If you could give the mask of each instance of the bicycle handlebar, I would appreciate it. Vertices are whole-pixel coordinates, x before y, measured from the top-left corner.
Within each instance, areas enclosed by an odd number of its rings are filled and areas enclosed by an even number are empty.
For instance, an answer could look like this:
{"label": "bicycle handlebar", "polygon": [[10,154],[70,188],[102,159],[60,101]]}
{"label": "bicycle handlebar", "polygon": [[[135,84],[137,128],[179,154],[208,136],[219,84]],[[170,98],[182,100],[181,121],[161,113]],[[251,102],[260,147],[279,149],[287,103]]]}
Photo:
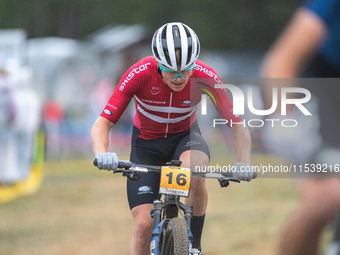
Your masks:
{"label": "bicycle handlebar", "polygon": [[[213,179],[233,178],[242,181],[249,181],[253,179],[257,178],[257,173],[253,171],[245,171],[240,168],[244,165],[237,163],[233,171],[217,171],[208,169],[203,172],[198,172],[192,169],[192,174],[197,176],[198,175],[204,178],[215,178]],[[151,172],[160,172],[162,168],[161,166],[157,166],[145,165],[135,164],[129,161],[119,160],[117,169],[106,169],[109,170],[114,170],[114,173],[123,172],[127,173],[136,172],[142,172],[146,173]],[[93,163],[96,166],[98,166],[98,162],[96,158]]]}

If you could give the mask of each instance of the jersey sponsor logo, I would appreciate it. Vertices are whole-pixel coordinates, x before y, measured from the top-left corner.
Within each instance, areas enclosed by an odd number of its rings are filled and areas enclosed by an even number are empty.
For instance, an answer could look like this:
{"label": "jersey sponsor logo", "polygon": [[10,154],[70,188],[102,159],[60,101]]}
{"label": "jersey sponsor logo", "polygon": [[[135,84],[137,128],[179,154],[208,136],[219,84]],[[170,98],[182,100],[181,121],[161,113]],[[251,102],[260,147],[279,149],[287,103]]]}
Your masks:
{"label": "jersey sponsor logo", "polygon": [[147,103],[154,104],[166,104],[166,101],[157,101],[153,100],[141,99],[142,101]]}
{"label": "jersey sponsor logo", "polygon": [[108,115],[112,115],[112,112],[110,110],[106,109],[105,108],[104,113]]}
{"label": "jersey sponsor logo", "polygon": [[160,93],[161,91],[161,87],[157,87],[153,86],[151,90],[151,94],[154,95],[156,95]]}
{"label": "jersey sponsor logo", "polygon": [[186,147],[189,146],[198,145],[201,143],[198,141],[191,141],[187,142],[188,143],[184,146]]}
{"label": "jersey sponsor logo", "polygon": [[192,101],[190,100],[186,100],[182,102],[184,103],[182,104],[188,105],[192,103]]}
{"label": "jersey sponsor logo", "polygon": [[146,193],[153,194],[152,187],[148,186],[142,186],[138,188],[138,193],[137,193],[138,195],[143,194],[148,194]]}
{"label": "jersey sponsor logo", "polygon": [[123,91],[125,87],[128,83],[135,75],[148,69],[148,65],[151,65],[151,63],[145,63],[147,64],[143,64],[138,67],[133,69],[124,79],[119,88],[120,91]]}
{"label": "jersey sponsor logo", "polygon": [[212,71],[207,68],[202,66],[198,64],[196,64],[195,69],[196,70],[197,70],[206,74],[212,78],[214,78],[215,82],[218,84],[222,84],[222,81],[220,79],[217,74],[216,74]]}

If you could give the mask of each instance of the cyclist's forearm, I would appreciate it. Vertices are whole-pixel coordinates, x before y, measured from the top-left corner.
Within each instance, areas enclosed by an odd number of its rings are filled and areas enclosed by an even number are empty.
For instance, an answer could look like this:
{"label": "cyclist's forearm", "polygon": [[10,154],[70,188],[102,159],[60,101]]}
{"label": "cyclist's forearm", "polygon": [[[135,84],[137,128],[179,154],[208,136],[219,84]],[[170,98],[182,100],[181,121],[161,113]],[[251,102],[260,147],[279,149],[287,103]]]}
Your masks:
{"label": "cyclist's forearm", "polygon": [[111,128],[115,125],[111,122],[102,117],[99,117],[92,127],[91,134],[92,145],[93,151],[95,156],[96,155],[100,153],[104,153],[108,152],[109,142],[109,132]]}
{"label": "cyclist's forearm", "polygon": [[250,134],[248,128],[243,126],[244,125],[236,125],[231,128],[231,129],[234,135],[235,142],[235,146],[236,154],[238,162],[246,164],[250,164],[251,144],[251,139]]}

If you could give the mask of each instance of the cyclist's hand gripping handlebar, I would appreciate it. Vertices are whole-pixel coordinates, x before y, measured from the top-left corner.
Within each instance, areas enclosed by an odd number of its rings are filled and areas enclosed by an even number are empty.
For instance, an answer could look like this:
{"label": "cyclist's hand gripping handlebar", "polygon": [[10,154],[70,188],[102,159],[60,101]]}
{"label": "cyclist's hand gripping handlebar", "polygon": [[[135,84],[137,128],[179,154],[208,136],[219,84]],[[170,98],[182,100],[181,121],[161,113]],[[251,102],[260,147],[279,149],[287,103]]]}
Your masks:
{"label": "cyclist's hand gripping handlebar", "polygon": [[117,169],[119,162],[118,155],[117,157],[116,153],[101,153],[96,156],[94,161],[94,165],[98,167],[98,169],[103,170],[113,170]]}
{"label": "cyclist's hand gripping handlebar", "polygon": [[99,153],[95,158],[93,164],[101,170],[115,170],[118,168],[128,168],[132,166],[132,164],[130,161],[120,160],[119,160],[117,155],[115,154],[117,153]]}
{"label": "cyclist's hand gripping handlebar", "polygon": [[248,182],[257,177],[257,174],[254,169],[253,166],[237,162],[233,168],[232,173],[233,171],[233,177],[242,181],[248,181]]}

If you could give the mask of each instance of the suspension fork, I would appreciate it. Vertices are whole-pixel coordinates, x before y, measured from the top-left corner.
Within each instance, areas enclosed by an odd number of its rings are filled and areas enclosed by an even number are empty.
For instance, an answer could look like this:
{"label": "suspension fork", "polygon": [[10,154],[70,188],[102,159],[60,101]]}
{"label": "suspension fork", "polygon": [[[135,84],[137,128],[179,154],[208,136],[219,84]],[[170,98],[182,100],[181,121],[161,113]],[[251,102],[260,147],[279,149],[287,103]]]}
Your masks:
{"label": "suspension fork", "polygon": [[[154,208],[151,211],[151,216],[154,220],[153,225],[154,230],[162,220],[162,211],[168,209],[168,217],[176,217],[179,209],[183,211],[184,213],[184,217],[186,221],[189,228],[190,228],[193,214],[193,206],[191,205],[186,205],[179,201],[178,197],[177,197],[170,195],[165,195],[163,203],[161,200],[155,200],[153,204],[154,204]],[[176,214],[171,210],[176,210]],[[171,207],[175,207],[176,208],[171,208]]]}
{"label": "suspension fork", "polygon": [[184,217],[187,223],[189,230],[191,227],[191,222],[193,215],[193,206],[191,205],[186,205],[179,201],[178,200],[178,205],[180,209],[184,212]]}
{"label": "suspension fork", "polygon": [[[155,200],[153,204],[154,204],[154,208],[150,212],[151,216],[154,220],[153,221],[153,227],[152,240],[151,245],[153,254],[160,254],[160,237],[161,239],[163,229],[166,229],[167,223],[171,217],[177,217],[179,209],[184,212],[184,217],[186,221],[188,228],[189,247],[192,247],[193,235],[190,229],[191,227],[191,222],[193,214],[193,207],[190,205],[186,205],[180,202],[178,197],[171,195],[165,195],[163,203],[161,200]],[[162,211],[164,211],[164,216],[168,219],[162,219]]]}
{"label": "suspension fork", "polygon": [[161,221],[161,214],[164,206],[161,200],[155,200],[153,203],[154,206],[150,213],[152,218],[153,218],[153,229],[155,229]]}

